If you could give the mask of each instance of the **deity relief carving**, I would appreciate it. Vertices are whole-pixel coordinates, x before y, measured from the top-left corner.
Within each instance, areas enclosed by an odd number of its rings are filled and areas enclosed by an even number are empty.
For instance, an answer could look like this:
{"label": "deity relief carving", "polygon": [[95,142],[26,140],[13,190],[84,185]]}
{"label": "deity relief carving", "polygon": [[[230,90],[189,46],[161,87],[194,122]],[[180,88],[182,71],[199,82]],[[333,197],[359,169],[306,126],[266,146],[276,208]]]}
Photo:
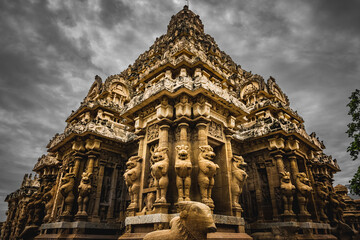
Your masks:
{"label": "deity relief carving", "polygon": [[232,164],[231,168],[232,176],[231,188],[232,196],[232,203],[233,207],[236,207],[241,208],[241,206],[239,203],[239,198],[242,192],[243,188],[243,187],[248,176],[246,172],[245,172],[243,168],[247,165],[242,157],[234,155],[232,159]]}
{"label": "deity relief carving", "polygon": [[298,192],[297,196],[299,205],[300,213],[301,214],[305,215],[309,215],[308,211],[307,210],[307,206],[308,200],[313,189],[310,185],[310,181],[307,177],[305,173],[301,172],[303,173],[298,173],[296,176],[296,187],[298,191]]}
{"label": "deity relief carving", "polygon": [[130,197],[131,201],[129,206],[127,207],[130,208],[137,208],[138,206],[139,194],[140,188],[140,184],[141,166],[142,158],[139,156],[133,156],[128,159],[128,160],[126,164],[127,168],[124,174],[125,183],[126,183]]}
{"label": "deity relief carving", "polygon": [[212,147],[209,145],[204,145],[199,147],[200,151],[198,159],[199,165],[199,169],[200,169],[198,177],[198,181],[200,189],[201,198],[202,202],[212,208],[215,206],[211,197],[212,189],[214,185],[215,182],[214,177],[219,166],[213,162],[214,158],[215,158],[215,154]]}
{"label": "deity relief carving", "polygon": [[80,215],[87,216],[87,206],[89,199],[89,194],[90,196],[92,186],[91,185],[91,181],[90,176],[91,178],[91,173],[84,172],[82,175],[81,183],[79,184],[78,189],[79,195],[77,200],[78,206],[78,210],[77,215]]}
{"label": "deity relief carving", "polygon": [[288,172],[282,172],[280,173],[281,177],[281,183],[280,188],[281,190],[284,207],[284,215],[289,215],[294,214],[293,209],[292,211],[293,198],[295,191],[295,187],[291,182],[290,173]]}
{"label": "deity relief carving", "polygon": [[154,180],[154,184],[157,190],[156,191],[156,198],[155,203],[166,203],[166,194],[169,180],[168,179],[168,172],[169,162],[168,153],[167,155],[168,148],[166,147],[157,147],[152,153],[152,155],[150,160],[152,164],[151,169],[151,175],[153,176]]}
{"label": "deity relief carving", "polygon": [[177,145],[176,147],[177,155],[176,153],[175,167],[175,171],[177,175],[176,178],[176,185],[178,189],[178,202],[183,201],[190,201],[190,196],[191,178],[192,164],[190,158],[189,151],[189,147],[186,145]]}
{"label": "deity relief carving", "polygon": [[73,173],[67,173],[62,179],[62,183],[60,188],[59,190],[62,195],[64,199],[64,209],[62,214],[63,216],[67,216],[71,215],[71,211],[73,206],[73,203],[75,198],[74,194],[75,176]]}
{"label": "deity relief carving", "polygon": [[151,141],[159,137],[159,126],[156,124],[152,124],[154,125],[149,126],[147,130],[147,140],[150,141]]}

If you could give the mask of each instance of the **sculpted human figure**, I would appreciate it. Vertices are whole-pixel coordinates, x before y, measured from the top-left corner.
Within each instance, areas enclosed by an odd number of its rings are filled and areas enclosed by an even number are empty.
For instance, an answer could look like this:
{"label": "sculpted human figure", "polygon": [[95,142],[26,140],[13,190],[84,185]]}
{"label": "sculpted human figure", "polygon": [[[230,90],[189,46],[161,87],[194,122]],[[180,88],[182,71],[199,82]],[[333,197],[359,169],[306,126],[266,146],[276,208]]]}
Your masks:
{"label": "sculpted human figure", "polygon": [[77,200],[78,204],[78,210],[77,215],[82,215],[86,216],[87,214],[86,209],[87,211],[87,206],[89,199],[89,194],[90,196],[92,186],[91,185],[91,181],[90,176],[91,178],[91,173],[84,172],[82,175],[81,183],[79,184],[78,189],[79,195]]}
{"label": "sculpted human figure", "polygon": [[293,202],[293,198],[295,191],[295,187],[291,182],[290,173],[288,172],[282,172],[280,173],[281,177],[281,183],[280,187],[282,195],[284,207],[284,214],[287,215],[294,214],[293,209],[292,211]]}
{"label": "sculpted human figure", "polygon": [[126,185],[127,185],[131,201],[130,206],[129,204],[128,208],[137,208],[138,206],[139,194],[140,188],[140,184],[141,166],[142,158],[139,156],[133,156],[128,159],[128,160],[126,164],[127,168],[124,174],[124,177]]}
{"label": "sculpted human figure", "polygon": [[199,169],[200,169],[198,177],[198,181],[200,189],[201,198],[202,202],[206,204],[211,207],[214,207],[213,201],[211,198],[212,189],[215,183],[214,176],[216,173],[217,169],[219,169],[219,166],[213,162],[214,158],[215,158],[215,154],[212,147],[209,145],[204,145],[199,147],[200,151],[198,159],[199,165]]}
{"label": "sculpted human figure", "polygon": [[176,178],[176,183],[178,190],[178,201],[190,201],[191,176],[190,176],[192,169],[192,164],[190,160],[189,151],[188,152],[189,149],[187,145],[180,145],[176,146],[177,153],[175,163],[175,171],[177,175]]}
{"label": "sculpted human figure", "polygon": [[306,208],[310,194],[313,189],[310,185],[310,181],[307,177],[305,173],[301,172],[303,173],[298,173],[296,176],[296,185],[298,192],[297,196],[299,204],[300,214],[302,214],[309,215],[309,214]]}
{"label": "sculpted human figure", "polygon": [[67,216],[71,214],[71,211],[73,206],[74,198],[75,200],[74,193],[75,175],[72,173],[67,173],[62,179],[62,183],[60,188],[59,190],[62,195],[64,199],[64,210],[62,215],[65,216]]}
{"label": "sculpted human figure", "polygon": [[247,165],[244,160],[241,156],[236,156],[234,155],[232,159],[232,164],[231,169],[232,175],[231,188],[232,196],[233,204],[232,202],[233,207],[237,207],[241,208],[240,204],[239,203],[239,199],[240,195],[242,192],[244,184],[248,176],[246,172],[242,169]]}
{"label": "sculpted human figure", "polygon": [[153,152],[151,158],[152,165],[151,168],[151,175],[153,176],[154,180],[154,184],[157,189],[156,194],[156,198],[155,203],[166,203],[166,194],[169,180],[168,179],[168,172],[169,162],[168,153],[167,155],[168,148],[166,147],[157,147]]}
{"label": "sculpted human figure", "polygon": [[149,233],[145,235],[144,240],[182,240],[189,239],[205,240],[207,237],[207,233],[216,231],[216,227],[212,216],[210,208],[204,204],[198,202],[186,201],[182,201],[184,202],[179,202],[178,206],[180,209],[180,216],[174,217],[170,222],[170,229],[166,230],[159,230]]}

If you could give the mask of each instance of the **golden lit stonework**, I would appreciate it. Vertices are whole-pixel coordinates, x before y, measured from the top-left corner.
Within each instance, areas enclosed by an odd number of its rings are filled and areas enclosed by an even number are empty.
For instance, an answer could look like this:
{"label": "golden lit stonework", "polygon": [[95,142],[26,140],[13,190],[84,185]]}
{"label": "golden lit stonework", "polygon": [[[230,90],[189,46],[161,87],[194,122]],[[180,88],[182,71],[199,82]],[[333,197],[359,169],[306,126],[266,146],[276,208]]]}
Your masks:
{"label": "golden lit stonework", "polygon": [[305,131],[303,118],[290,108],[288,99],[272,77],[265,81],[261,76],[244,70],[219,48],[213,38],[204,32],[204,27],[199,17],[186,7],[171,18],[166,34],[160,36],[148,50],[139,56],[137,60],[120,74],[109,76],[104,82],[98,75],[78,109],[66,119],[67,125],[64,132],[55,135],[47,145],[48,154],[40,157],[34,168],[38,176],[34,179],[26,175],[21,188],[5,198],[9,205],[7,220],[2,226],[1,239],[144,239],[276,239],[344,239],[355,234],[359,224],[359,203],[349,198],[343,186],[332,187],[333,175],[340,170],[335,159],[323,153],[324,146],[314,133],[309,134]]}

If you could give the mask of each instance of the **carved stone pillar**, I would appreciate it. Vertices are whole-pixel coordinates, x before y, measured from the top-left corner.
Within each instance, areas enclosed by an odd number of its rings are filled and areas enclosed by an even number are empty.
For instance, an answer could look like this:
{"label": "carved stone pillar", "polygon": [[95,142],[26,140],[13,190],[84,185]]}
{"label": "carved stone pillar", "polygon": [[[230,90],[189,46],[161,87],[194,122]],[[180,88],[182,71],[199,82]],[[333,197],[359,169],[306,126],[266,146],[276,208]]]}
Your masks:
{"label": "carved stone pillar", "polygon": [[274,157],[274,158],[276,162],[278,173],[280,174],[286,171],[285,170],[283,159],[283,155],[279,153],[277,153]]}
{"label": "carved stone pillar", "polygon": [[177,126],[180,128],[180,133],[179,144],[187,145],[188,143],[187,138],[188,140],[187,131],[188,133],[189,124],[185,123],[181,123]]}
{"label": "carved stone pillar", "polygon": [[100,164],[98,176],[98,182],[96,192],[95,203],[94,205],[92,219],[95,221],[100,221],[99,214],[100,201],[102,189],[104,173],[105,171],[105,162],[100,161]]}
{"label": "carved stone pillar", "polygon": [[299,173],[297,162],[297,157],[294,155],[289,156],[288,158],[290,162],[290,167],[291,173],[294,179],[296,178],[297,173]]}
{"label": "carved stone pillar", "polygon": [[168,132],[170,128],[170,126],[168,125],[163,125],[159,127],[160,131],[159,132],[159,147],[168,147]]}
{"label": "carved stone pillar", "polygon": [[198,130],[198,136],[199,146],[208,145],[207,132],[207,124],[205,123],[198,123],[196,126]]}

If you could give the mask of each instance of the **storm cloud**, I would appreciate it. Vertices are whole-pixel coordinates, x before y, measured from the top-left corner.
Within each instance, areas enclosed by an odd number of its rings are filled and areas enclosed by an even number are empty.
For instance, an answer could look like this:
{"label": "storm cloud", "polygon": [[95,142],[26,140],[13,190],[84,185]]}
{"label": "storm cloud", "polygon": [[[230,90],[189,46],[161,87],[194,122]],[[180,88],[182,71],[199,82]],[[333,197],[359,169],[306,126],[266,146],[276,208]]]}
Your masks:
{"label": "storm cloud", "polygon": [[[165,33],[170,17],[181,10],[186,1],[180,0],[156,0],[152,1],[138,0],[118,0],[40,1],[0,0],[0,45],[0,161],[1,165],[0,182],[0,221],[4,220],[7,206],[3,201],[8,194],[20,186],[23,175],[30,172],[39,157],[46,152],[45,146],[55,133],[63,131],[66,117],[79,106],[97,74],[104,78],[122,71],[153,43],[155,39]],[[220,48],[227,53],[246,70],[268,77],[273,76],[284,92],[289,96],[291,107],[303,117],[308,134],[314,130],[327,147],[325,152],[337,159],[342,171],[335,175],[335,184],[347,184],[360,162],[351,160],[346,150],[350,141],[345,134],[350,119],[346,105],[351,92],[360,87],[360,27],[360,2],[355,0],[339,1],[334,0],[280,1],[238,1],[192,0],[189,8],[201,17],[206,32],[214,37]]]}

